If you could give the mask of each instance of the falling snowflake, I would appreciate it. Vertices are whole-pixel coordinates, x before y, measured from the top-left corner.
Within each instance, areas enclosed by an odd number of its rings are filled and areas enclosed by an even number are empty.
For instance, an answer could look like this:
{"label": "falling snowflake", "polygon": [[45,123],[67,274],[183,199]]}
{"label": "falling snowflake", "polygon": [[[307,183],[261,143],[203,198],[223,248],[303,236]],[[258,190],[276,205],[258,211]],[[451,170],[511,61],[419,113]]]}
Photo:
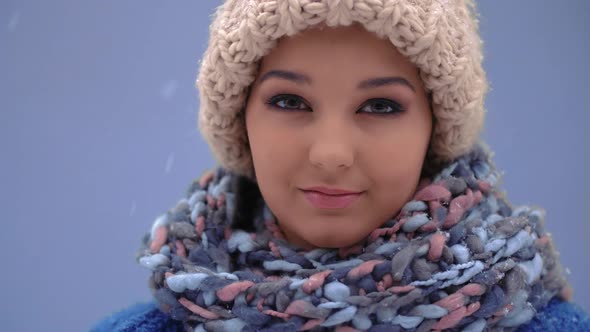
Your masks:
{"label": "falling snowflake", "polygon": [[162,98],[167,100],[173,97],[177,90],[178,86],[178,82],[175,80],[170,80],[163,84],[163,85],[160,91],[160,94]]}
{"label": "falling snowflake", "polygon": [[168,157],[166,163],[165,168],[165,172],[166,174],[170,173],[171,170],[173,166],[174,162],[175,155],[173,151]]}
{"label": "falling snowflake", "polygon": [[13,12],[9,20],[8,25],[8,31],[10,31],[11,32],[15,30],[20,20],[20,13],[16,11],[14,12]]}
{"label": "falling snowflake", "polygon": [[133,216],[135,214],[136,208],[136,202],[137,201],[133,200],[131,206],[130,213],[129,211],[129,216]]}

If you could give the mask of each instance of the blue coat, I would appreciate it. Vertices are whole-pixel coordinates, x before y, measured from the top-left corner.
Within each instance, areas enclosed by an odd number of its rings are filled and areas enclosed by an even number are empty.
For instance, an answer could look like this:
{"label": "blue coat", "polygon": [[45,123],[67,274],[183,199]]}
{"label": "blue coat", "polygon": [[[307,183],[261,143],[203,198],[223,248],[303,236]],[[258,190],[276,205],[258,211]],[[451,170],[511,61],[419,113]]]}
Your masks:
{"label": "blue coat", "polygon": [[[179,322],[173,320],[167,315],[159,310],[154,302],[133,305],[102,320],[89,331],[94,332],[104,332],[108,331],[113,332],[179,332],[183,331],[182,326]],[[544,331],[575,332],[590,331],[590,316],[579,307],[574,304],[557,300],[552,300],[544,310],[538,313],[531,322],[519,329],[519,332]]]}

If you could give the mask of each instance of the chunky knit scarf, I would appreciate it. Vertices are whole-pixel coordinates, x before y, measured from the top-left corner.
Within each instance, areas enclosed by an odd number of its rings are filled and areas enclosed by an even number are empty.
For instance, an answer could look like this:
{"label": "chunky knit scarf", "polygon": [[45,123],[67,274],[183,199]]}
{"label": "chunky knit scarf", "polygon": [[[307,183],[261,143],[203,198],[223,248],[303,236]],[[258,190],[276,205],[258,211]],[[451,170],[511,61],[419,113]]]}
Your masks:
{"label": "chunky knit scarf", "polygon": [[265,205],[251,220],[255,230],[247,232],[232,225],[236,211],[236,192],[233,185],[237,176],[220,169],[205,175],[190,186],[187,196],[173,208],[156,220],[150,233],[146,235],[139,259],[140,264],[152,270],[150,285],[161,309],[174,319],[184,321],[187,330],[196,331],[421,331],[441,330],[486,331],[510,331],[527,322],[554,296],[570,297],[570,289],[565,280],[549,235],[543,229],[543,211],[529,207],[512,208],[497,187],[499,174],[492,165],[489,151],[479,144],[474,150],[451,163],[430,179],[423,179],[414,196],[397,215],[372,232],[362,243],[348,248],[301,250],[286,242],[273,216]]}

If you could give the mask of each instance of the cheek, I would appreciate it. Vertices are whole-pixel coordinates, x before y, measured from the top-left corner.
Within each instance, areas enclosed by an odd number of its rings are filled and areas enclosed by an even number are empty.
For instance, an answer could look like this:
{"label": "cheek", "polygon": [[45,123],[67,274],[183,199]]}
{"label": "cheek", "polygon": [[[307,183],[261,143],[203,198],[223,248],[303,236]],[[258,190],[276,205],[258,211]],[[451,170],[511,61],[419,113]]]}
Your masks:
{"label": "cheek", "polygon": [[250,147],[256,175],[261,191],[269,196],[279,196],[283,197],[285,194],[284,190],[295,174],[298,167],[306,156],[304,154],[301,139],[298,135],[297,131],[288,130],[272,119],[272,116],[265,116],[264,112],[258,111],[246,119]]}
{"label": "cheek", "polygon": [[430,132],[428,124],[424,124],[419,126],[406,126],[402,123],[401,125],[388,128],[383,128],[383,130],[375,131],[366,140],[365,146],[361,152],[365,154],[367,160],[365,162],[367,168],[375,168],[378,173],[402,173],[411,172],[417,168],[419,173],[421,164],[426,154],[430,138]]}
{"label": "cheek", "polygon": [[430,131],[428,125],[421,128],[413,127],[414,131],[402,129],[385,134],[373,144],[373,149],[367,149],[363,162],[375,188],[375,197],[381,206],[387,206],[391,209],[411,198],[419,181],[430,138]]}

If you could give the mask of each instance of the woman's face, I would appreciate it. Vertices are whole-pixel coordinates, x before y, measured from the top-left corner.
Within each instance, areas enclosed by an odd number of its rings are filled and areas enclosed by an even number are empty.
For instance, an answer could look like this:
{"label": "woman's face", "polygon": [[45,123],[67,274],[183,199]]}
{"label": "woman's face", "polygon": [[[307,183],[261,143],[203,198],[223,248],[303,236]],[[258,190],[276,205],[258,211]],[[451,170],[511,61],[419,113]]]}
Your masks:
{"label": "woman's face", "polygon": [[279,225],[289,241],[304,248],[319,247],[343,247],[355,244],[396,214],[413,195],[418,184],[432,129],[432,119],[427,96],[415,66],[397,51],[389,41],[382,40],[359,26],[333,28],[310,29],[296,36],[283,39],[261,62],[258,77],[252,86],[246,109],[246,124],[257,181],[265,202],[277,218]]}

